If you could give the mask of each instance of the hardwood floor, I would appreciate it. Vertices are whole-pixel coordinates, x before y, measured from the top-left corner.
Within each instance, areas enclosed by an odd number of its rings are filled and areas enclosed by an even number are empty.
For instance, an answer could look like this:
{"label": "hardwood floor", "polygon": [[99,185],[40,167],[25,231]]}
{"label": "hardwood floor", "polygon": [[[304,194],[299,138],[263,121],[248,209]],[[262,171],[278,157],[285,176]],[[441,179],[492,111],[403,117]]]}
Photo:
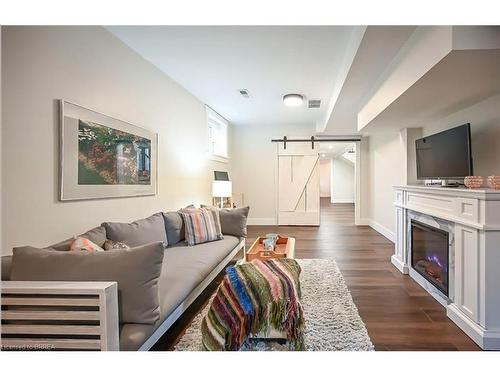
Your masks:
{"label": "hardwood floor", "polygon": [[[296,238],[295,258],[334,258],[339,266],[361,316],[367,327],[371,339],[377,350],[481,350],[478,346],[453,323],[447,318],[445,309],[407,275],[403,275],[389,262],[394,248],[394,244],[368,226],[354,226],[354,206],[350,204],[330,204],[327,197],[321,201],[321,227],[299,227],[249,226],[248,247],[259,234],[275,232]],[[169,350],[181,335],[185,328],[196,314],[203,306],[220,281],[222,274],[218,278],[174,325],[153,349],[158,350]]]}

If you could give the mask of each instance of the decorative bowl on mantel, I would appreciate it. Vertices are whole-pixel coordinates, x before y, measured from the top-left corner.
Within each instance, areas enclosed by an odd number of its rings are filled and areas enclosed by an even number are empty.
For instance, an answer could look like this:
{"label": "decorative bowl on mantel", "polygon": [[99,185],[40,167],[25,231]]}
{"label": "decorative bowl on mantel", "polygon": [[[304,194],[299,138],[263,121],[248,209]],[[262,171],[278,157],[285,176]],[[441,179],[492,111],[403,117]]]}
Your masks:
{"label": "decorative bowl on mantel", "polygon": [[467,176],[466,178],[465,176],[464,182],[465,186],[470,189],[475,189],[480,188],[483,184],[483,177],[479,176]]}
{"label": "decorative bowl on mantel", "polygon": [[500,176],[496,175],[492,175],[487,177],[487,184],[491,189],[500,190]]}

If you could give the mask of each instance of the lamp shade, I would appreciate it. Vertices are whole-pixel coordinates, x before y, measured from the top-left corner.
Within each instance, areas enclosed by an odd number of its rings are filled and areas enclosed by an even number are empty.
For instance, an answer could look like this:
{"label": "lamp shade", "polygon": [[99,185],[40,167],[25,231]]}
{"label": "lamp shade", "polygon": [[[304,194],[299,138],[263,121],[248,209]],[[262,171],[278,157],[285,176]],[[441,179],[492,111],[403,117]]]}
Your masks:
{"label": "lamp shade", "polygon": [[232,195],[232,182],[230,181],[213,181],[212,192],[212,196],[215,197],[231,197]]}

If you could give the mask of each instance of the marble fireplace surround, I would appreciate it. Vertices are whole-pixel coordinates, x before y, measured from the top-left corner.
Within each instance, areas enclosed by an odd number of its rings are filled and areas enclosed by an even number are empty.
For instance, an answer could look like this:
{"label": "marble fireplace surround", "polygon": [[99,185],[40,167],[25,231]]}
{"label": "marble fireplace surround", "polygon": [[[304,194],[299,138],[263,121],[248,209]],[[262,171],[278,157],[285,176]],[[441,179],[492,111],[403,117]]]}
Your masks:
{"label": "marble fireplace surround", "polygon": [[[432,187],[419,185],[394,186],[395,198],[396,231],[395,252],[391,259],[392,264],[399,270],[413,278],[440,303],[446,308],[448,317],[478,344],[482,348],[488,350],[500,350],[500,194],[499,190]],[[442,229],[449,233],[449,296],[447,297],[411,267],[411,219],[418,221],[436,228]]]}

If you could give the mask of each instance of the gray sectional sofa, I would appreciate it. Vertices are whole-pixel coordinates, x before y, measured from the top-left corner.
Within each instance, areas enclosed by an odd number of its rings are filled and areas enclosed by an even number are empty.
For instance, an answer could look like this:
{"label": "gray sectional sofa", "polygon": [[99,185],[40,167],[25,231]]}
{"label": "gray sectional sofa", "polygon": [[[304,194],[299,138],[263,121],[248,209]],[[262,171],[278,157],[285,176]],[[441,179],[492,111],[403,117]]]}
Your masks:
{"label": "gray sectional sofa", "polygon": [[[121,350],[149,350],[154,344],[182,314],[207,286],[225,267],[244,246],[244,236],[246,236],[246,219],[248,208],[221,212],[221,222],[224,239],[189,247],[184,240],[184,230],[181,216],[178,212],[159,213],[132,223],[105,223],[81,235],[102,247],[107,239],[123,242],[130,246],[138,246],[152,242],[162,242],[166,245],[163,250],[163,260],[157,281],[159,317],[153,324],[139,324],[120,321],[119,344]],[[10,280],[16,264],[12,265],[12,256],[2,257],[2,280]],[[50,251],[68,251],[72,238],[47,247]],[[43,280],[52,280],[49,276]],[[25,281],[30,277],[24,276]]]}

